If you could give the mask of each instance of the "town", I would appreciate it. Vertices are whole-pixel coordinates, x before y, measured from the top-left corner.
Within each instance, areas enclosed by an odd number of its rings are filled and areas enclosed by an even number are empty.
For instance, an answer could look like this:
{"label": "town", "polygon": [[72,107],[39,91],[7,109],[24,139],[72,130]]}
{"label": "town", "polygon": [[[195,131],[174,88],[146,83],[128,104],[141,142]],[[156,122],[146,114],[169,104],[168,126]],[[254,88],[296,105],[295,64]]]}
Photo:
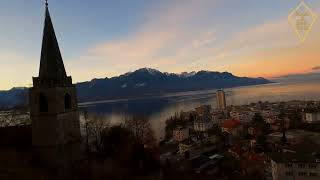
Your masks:
{"label": "town", "polygon": [[218,90],[216,94],[217,107],[213,108],[209,105],[203,105],[190,112],[182,112],[170,118],[166,122],[166,136],[164,140],[160,142],[161,162],[172,171],[184,173],[198,174],[202,178],[206,175],[213,175],[216,177],[233,177],[232,179],[242,178],[283,180],[288,179],[319,179],[320,175],[320,109],[320,102],[310,101],[266,102],[260,102],[237,106],[227,106],[224,91]]}

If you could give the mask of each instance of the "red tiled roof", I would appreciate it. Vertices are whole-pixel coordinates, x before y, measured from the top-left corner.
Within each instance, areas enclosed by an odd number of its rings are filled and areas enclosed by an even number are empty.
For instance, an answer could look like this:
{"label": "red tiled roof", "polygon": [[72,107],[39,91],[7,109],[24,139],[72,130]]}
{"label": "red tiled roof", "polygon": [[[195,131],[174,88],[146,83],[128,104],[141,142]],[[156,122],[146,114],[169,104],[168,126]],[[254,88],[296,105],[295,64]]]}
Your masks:
{"label": "red tiled roof", "polygon": [[238,120],[230,119],[231,120],[227,120],[222,123],[221,127],[226,128],[235,128],[235,127],[240,125],[242,123]]}
{"label": "red tiled roof", "polygon": [[255,161],[266,161],[267,160],[266,156],[262,154],[257,154],[253,153],[249,155],[249,159]]}

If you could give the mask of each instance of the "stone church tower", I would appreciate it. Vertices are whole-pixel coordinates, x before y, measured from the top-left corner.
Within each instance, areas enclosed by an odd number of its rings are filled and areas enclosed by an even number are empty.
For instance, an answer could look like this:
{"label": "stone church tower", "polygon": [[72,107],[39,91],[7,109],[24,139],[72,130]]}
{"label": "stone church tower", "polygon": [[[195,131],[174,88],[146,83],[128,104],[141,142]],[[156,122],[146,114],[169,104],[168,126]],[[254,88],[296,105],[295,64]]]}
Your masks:
{"label": "stone church tower", "polygon": [[48,5],[46,2],[45,17],[40,64],[39,77],[33,77],[33,86],[30,90],[29,94],[30,108],[30,114],[32,122],[32,143],[36,158],[39,162],[51,165],[61,164],[61,161],[65,162],[69,162],[77,158],[79,154],[80,143],[81,137],[80,133],[79,116],[77,106],[77,98],[75,85],[73,85],[71,76],[67,76],[60,51],[49,12]]}

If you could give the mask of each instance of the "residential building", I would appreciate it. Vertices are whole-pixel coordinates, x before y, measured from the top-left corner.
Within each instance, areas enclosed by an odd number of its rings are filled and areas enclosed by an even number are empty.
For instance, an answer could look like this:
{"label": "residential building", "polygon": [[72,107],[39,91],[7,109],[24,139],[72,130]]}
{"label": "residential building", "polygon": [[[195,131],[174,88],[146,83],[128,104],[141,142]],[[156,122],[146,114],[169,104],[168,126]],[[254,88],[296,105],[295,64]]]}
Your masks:
{"label": "residential building", "polygon": [[266,116],[263,116],[265,122],[269,124],[273,124],[277,122],[278,118],[278,115],[270,115]]}
{"label": "residential building", "polygon": [[250,134],[252,136],[256,136],[262,134],[261,128],[260,130],[258,127],[249,127],[248,130],[248,134]]}
{"label": "residential building", "polygon": [[179,153],[182,154],[186,152],[191,150],[192,146],[193,146],[192,143],[188,142],[184,142],[186,143],[179,143]]}
{"label": "residential building", "polygon": [[205,116],[209,115],[209,114],[211,110],[211,106],[209,105],[202,105],[202,106],[195,108],[196,113],[200,116]]}
{"label": "residential building", "polygon": [[232,119],[236,119],[243,123],[247,123],[251,122],[254,115],[254,112],[249,111],[235,110],[237,111],[232,111],[230,112],[230,116]]}
{"label": "residential building", "polygon": [[243,127],[240,121],[238,120],[231,119],[224,121],[221,125],[221,131],[224,132],[225,132],[231,135],[236,136],[240,135],[243,131]]}
{"label": "residential building", "polygon": [[179,142],[184,141],[184,140],[189,138],[189,128],[178,127],[178,129],[177,127],[174,131],[173,129],[173,139]]}
{"label": "residential building", "polygon": [[257,142],[256,143],[256,139],[252,139],[248,142],[250,143],[250,147],[253,148],[255,147]]}
{"label": "residential building", "polygon": [[209,116],[199,116],[194,122],[194,129],[195,131],[204,132],[212,128],[213,127],[213,123],[209,118]]}
{"label": "residential building", "polygon": [[[320,137],[320,133],[313,132],[309,131],[296,129],[291,129],[293,130],[287,130],[285,131],[287,142],[290,144],[297,144],[302,142],[305,141],[306,138],[311,139],[317,141]],[[280,142],[283,136],[283,134],[280,130],[280,132],[274,132],[268,135],[267,138],[270,143]]]}
{"label": "residential building", "polygon": [[225,92],[223,90],[219,90],[216,92],[217,108],[217,109],[224,110],[225,110],[227,105],[226,104]]}
{"label": "residential building", "polygon": [[310,124],[315,123],[320,123],[320,112],[308,112],[304,113],[305,115],[305,122]]}
{"label": "residential building", "polygon": [[231,155],[237,159],[240,159],[243,155],[243,154],[247,153],[247,149],[246,149],[240,145],[236,145],[228,149],[228,151]]}
{"label": "residential building", "polygon": [[309,154],[287,153],[273,153],[270,157],[271,161],[271,165],[273,180],[319,180],[320,178],[320,159],[318,159],[314,156]]}
{"label": "residential building", "polygon": [[278,118],[280,113],[279,111],[272,108],[269,108],[265,110],[262,110],[260,113],[266,123],[271,124],[277,123],[276,122],[280,119]]}
{"label": "residential building", "polygon": [[281,112],[271,109],[267,109],[269,110],[265,110],[261,111],[261,116],[265,119],[269,117],[278,117],[280,113]]}
{"label": "residential building", "polygon": [[211,113],[211,119],[214,125],[215,124],[219,124],[225,119],[226,115],[225,116],[224,112],[219,111],[215,111]]}

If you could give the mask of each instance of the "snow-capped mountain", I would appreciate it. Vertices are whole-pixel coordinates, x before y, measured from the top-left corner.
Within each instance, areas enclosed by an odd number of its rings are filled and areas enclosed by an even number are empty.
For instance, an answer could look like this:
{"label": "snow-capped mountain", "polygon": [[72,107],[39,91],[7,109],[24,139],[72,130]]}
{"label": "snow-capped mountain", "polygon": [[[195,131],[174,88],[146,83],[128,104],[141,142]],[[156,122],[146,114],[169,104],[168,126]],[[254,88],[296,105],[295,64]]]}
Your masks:
{"label": "snow-capped mountain", "polygon": [[[139,97],[152,94],[160,94],[172,92],[177,92],[197,90],[202,90],[218,88],[226,88],[240,86],[244,86],[262,84],[270,83],[270,81],[263,78],[258,78],[238,77],[228,72],[215,72],[209,71],[185,72],[178,74],[165,72],[161,72],[155,69],[147,68],[143,68],[135,71],[126,73],[117,77],[98,79],[94,79],[90,81],[76,84],[77,88],[78,96],[80,102],[98,100],[117,98]],[[24,103],[27,101],[23,101],[27,98],[27,88],[22,89],[14,89],[7,91],[0,91],[0,105],[9,105],[11,106]]]}
{"label": "snow-capped mountain", "polygon": [[190,72],[183,72],[178,75],[181,77],[187,78],[195,75],[197,73],[194,71]]}
{"label": "snow-capped mountain", "polygon": [[270,83],[270,81],[263,78],[258,78],[238,77],[228,72],[213,72],[211,71],[185,72],[178,74],[165,72],[161,72],[155,69],[147,68],[143,68],[119,76],[107,79],[95,79],[94,81],[79,83],[77,84],[78,94],[80,101],[102,100],[103,99],[143,96],[153,94],[159,94],[173,92],[177,92],[197,90],[203,90],[217,88],[226,88],[231,87],[253,85]]}

